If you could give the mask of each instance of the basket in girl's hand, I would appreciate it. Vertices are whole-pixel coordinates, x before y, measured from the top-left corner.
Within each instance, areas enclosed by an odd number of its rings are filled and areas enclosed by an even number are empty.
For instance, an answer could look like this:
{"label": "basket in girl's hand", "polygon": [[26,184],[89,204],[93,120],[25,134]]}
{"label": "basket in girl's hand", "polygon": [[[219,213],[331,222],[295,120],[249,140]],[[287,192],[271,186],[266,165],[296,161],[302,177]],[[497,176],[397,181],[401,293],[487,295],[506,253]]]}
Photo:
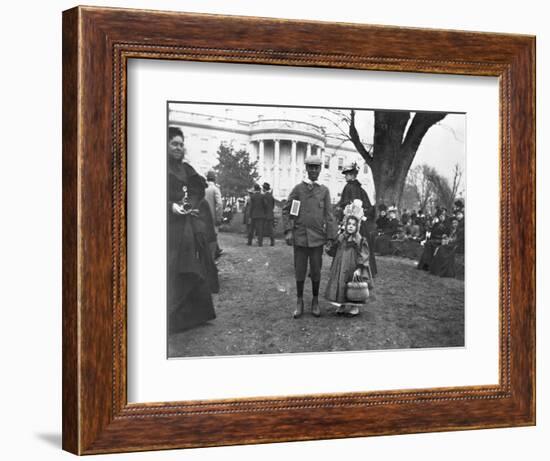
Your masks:
{"label": "basket in girl's hand", "polygon": [[354,275],[353,280],[346,284],[346,297],[348,301],[355,303],[364,303],[368,299],[369,295],[369,291],[368,282],[362,278]]}

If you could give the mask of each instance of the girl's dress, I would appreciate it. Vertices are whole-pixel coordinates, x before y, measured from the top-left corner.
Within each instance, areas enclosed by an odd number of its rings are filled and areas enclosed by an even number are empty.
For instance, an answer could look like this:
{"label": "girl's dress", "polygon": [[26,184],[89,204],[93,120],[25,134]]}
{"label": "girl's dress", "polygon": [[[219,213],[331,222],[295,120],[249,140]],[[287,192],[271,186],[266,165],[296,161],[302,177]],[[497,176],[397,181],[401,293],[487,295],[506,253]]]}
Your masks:
{"label": "girl's dress", "polygon": [[370,280],[369,259],[369,249],[367,240],[358,233],[351,236],[345,233],[338,236],[336,244],[336,251],[332,263],[328,283],[326,287],[325,294],[326,299],[333,302],[342,304],[346,302],[346,284],[352,280],[354,272],[357,268],[362,268],[362,277],[368,279],[369,285],[373,282]]}
{"label": "girl's dress", "polygon": [[367,193],[362,187],[361,183],[356,179],[348,182],[342,191],[341,197],[339,202],[336,206],[336,214],[338,219],[342,219],[344,214],[344,210],[347,205],[353,202],[357,199],[361,201],[365,216],[367,220],[361,222],[360,230],[360,234],[367,238],[368,245],[370,250],[369,265],[373,278],[377,273],[377,267],[374,250],[377,233],[377,226],[375,222],[375,208],[371,203]]}

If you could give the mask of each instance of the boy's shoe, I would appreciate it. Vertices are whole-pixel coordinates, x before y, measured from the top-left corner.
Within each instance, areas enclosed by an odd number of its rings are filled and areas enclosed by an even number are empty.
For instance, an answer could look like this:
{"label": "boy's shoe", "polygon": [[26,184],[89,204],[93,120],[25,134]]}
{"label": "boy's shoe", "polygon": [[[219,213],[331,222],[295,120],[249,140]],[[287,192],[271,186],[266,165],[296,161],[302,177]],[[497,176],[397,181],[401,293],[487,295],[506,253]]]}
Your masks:
{"label": "boy's shoe", "polygon": [[319,307],[318,297],[313,297],[312,301],[311,308],[312,315],[316,317],[320,317],[321,316],[320,305]]}
{"label": "boy's shoe", "polygon": [[293,314],[293,317],[296,319],[300,318],[303,314],[304,307],[303,298],[298,298],[297,301],[296,309]]}

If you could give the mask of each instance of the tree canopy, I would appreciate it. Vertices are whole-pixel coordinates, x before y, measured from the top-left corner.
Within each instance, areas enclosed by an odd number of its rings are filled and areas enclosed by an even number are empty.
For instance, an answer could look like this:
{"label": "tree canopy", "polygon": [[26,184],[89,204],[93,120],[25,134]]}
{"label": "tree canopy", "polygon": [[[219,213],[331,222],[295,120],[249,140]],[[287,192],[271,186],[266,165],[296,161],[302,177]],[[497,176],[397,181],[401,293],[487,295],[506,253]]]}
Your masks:
{"label": "tree canopy", "polygon": [[220,187],[222,195],[228,197],[240,197],[246,195],[248,189],[252,187],[259,177],[256,168],[258,162],[251,162],[249,153],[243,149],[235,151],[232,145],[225,143],[221,143],[217,151],[218,159],[218,163],[214,168],[217,178],[217,182]]}

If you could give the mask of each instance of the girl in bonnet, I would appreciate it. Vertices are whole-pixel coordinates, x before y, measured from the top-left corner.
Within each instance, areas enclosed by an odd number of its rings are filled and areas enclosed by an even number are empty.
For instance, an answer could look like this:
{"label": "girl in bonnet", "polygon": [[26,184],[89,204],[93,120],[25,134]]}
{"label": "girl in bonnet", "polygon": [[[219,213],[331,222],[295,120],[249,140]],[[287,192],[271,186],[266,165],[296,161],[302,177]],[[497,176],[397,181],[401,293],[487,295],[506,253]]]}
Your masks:
{"label": "girl in bonnet", "polygon": [[332,247],[328,250],[328,254],[334,257],[331,266],[329,279],[325,293],[326,299],[337,305],[337,314],[355,315],[359,314],[358,306],[353,306],[346,312],[346,284],[353,280],[354,276],[364,278],[372,289],[372,277],[369,265],[369,249],[367,241],[359,232],[362,216],[362,207],[354,207],[352,203],[346,209],[341,231]]}

